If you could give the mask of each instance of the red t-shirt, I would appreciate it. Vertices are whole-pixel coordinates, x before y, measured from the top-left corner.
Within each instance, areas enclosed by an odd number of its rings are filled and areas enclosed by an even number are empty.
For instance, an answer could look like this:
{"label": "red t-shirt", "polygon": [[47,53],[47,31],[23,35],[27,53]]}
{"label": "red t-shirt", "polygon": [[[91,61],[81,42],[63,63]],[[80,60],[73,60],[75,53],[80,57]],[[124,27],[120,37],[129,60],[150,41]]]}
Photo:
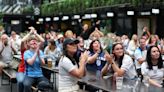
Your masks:
{"label": "red t-shirt", "polygon": [[23,49],[21,52],[21,60],[18,68],[18,72],[24,72],[25,70],[25,66],[24,57],[24,53],[26,50],[27,49]]}

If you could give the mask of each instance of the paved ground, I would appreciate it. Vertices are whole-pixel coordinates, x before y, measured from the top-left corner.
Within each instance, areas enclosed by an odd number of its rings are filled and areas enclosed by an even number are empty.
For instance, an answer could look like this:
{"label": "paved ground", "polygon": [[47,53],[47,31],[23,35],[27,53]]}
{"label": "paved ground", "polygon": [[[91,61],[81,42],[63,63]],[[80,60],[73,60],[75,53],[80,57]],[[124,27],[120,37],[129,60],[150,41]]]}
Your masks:
{"label": "paved ground", "polygon": [[[1,75],[0,77],[0,92],[10,92],[10,85],[1,85]],[[17,92],[17,89],[16,86],[17,88],[16,84],[13,84],[13,92]],[[6,82],[7,84],[7,81],[3,81]]]}
{"label": "paved ground", "polygon": [[[0,78],[0,92],[11,92],[10,89],[10,85],[1,85],[1,75]],[[12,92],[18,92],[17,89],[17,84],[13,84]],[[58,76],[56,81],[57,83],[57,88],[58,86]],[[52,92],[58,92],[54,90],[51,90],[53,91],[49,91]],[[87,91],[82,91],[82,90],[79,92],[85,92]],[[4,81],[6,83],[9,81]]]}
{"label": "paved ground", "polygon": [[[0,75],[0,92],[11,92],[10,87],[10,85],[1,85],[1,80],[2,82],[1,77]],[[17,84],[13,84],[12,92],[18,92],[17,89]],[[7,83],[9,82],[5,80],[4,82],[3,80],[3,83]],[[48,92],[58,92],[53,90],[51,91]],[[58,81],[58,78],[57,79]],[[58,82],[57,81],[57,83],[58,83]]]}

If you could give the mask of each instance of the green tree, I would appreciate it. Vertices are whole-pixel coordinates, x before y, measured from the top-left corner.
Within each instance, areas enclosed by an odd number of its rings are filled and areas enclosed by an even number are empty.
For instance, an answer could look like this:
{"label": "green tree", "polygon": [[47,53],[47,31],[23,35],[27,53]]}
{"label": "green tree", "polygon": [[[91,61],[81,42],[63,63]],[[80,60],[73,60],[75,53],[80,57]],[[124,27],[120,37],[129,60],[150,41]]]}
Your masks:
{"label": "green tree", "polygon": [[[143,4],[143,0],[63,0],[59,2],[55,2],[54,0],[54,3],[48,4],[43,4],[41,7],[41,14],[44,15],[50,15],[65,14],[70,14],[74,13],[72,14],[87,12],[85,11],[89,9],[87,8],[93,8],[105,6],[109,6],[113,5],[122,4],[128,3],[135,6],[139,6]],[[155,4],[159,4],[163,2],[163,0],[144,0],[146,4],[150,4],[154,5]],[[95,11],[90,11],[93,12]]]}

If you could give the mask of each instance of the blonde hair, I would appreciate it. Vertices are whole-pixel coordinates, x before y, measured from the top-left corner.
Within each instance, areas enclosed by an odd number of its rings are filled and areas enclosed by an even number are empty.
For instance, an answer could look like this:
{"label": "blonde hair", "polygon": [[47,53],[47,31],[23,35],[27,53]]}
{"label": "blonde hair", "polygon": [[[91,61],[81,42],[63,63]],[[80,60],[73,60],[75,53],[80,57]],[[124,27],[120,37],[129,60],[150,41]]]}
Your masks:
{"label": "blonde hair", "polygon": [[71,30],[67,30],[65,33],[65,37],[68,38],[72,38],[73,36],[73,32]]}
{"label": "blonde hair", "polygon": [[30,36],[27,41],[36,40],[38,41],[38,38],[34,35],[30,35]]}

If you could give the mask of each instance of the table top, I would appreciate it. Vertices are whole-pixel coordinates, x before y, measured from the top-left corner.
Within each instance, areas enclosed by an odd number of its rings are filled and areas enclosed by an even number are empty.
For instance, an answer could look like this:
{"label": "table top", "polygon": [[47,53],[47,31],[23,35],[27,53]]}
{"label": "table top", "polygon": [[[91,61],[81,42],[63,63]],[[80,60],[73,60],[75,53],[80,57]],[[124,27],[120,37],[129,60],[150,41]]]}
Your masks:
{"label": "table top", "polygon": [[11,79],[14,78],[12,79],[16,78],[16,73],[17,71],[10,68],[6,68],[2,70],[4,71],[3,72],[7,74]]}
{"label": "table top", "polygon": [[96,73],[92,72],[88,72],[87,70],[86,76],[78,81],[86,84],[88,85],[92,85],[90,86],[97,88],[104,91],[111,92],[144,92],[146,91],[144,90],[149,90],[145,92],[163,92],[164,92],[164,88],[158,88],[153,86],[147,87],[142,83],[138,81],[141,84],[139,85],[135,84],[138,82],[136,80],[132,80],[124,79],[123,81],[123,85],[122,89],[118,90],[120,89],[116,89],[116,83],[112,75],[111,75],[107,78],[101,77]]}
{"label": "table top", "polygon": [[13,58],[20,60],[21,60],[21,55],[13,55]]}
{"label": "table top", "polygon": [[45,65],[41,66],[43,68],[49,70],[53,72],[58,73],[59,71],[58,67],[53,67],[55,66],[49,67],[48,66],[46,63]]}

